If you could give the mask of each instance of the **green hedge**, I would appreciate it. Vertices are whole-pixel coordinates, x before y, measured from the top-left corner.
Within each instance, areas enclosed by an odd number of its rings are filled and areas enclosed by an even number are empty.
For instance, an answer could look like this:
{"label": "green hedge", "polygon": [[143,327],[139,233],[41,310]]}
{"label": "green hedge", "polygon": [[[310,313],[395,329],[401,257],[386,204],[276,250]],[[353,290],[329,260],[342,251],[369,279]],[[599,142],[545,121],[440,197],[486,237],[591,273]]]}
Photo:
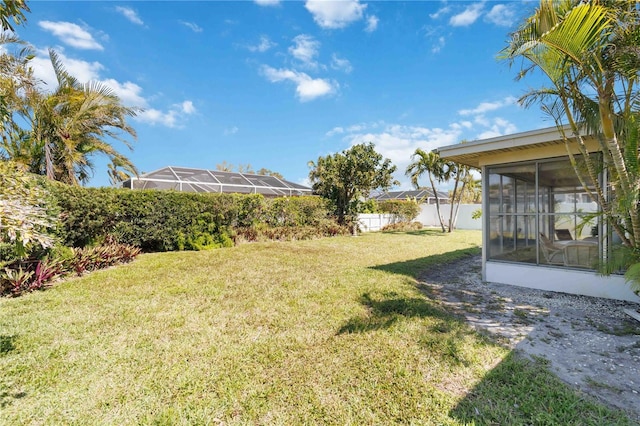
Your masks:
{"label": "green hedge", "polygon": [[235,236],[255,233],[268,236],[274,234],[273,229],[292,227],[305,227],[306,231],[302,233],[281,230],[275,233],[280,236],[289,235],[322,235],[342,233],[332,225],[328,226],[328,208],[325,200],[317,197],[299,197],[268,199],[259,194],[203,194],[168,191],[73,187],[55,183],[46,183],[60,213],[60,226],[56,232],[63,245],[77,247],[98,244],[108,237],[122,243],[135,245],[146,251],[165,251],[189,249],[197,250],[232,245]]}
{"label": "green hedge", "polygon": [[411,222],[420,214],[420,206],[415,200],[387,200],[378,202],[378,211],[382,213],[393,214],[397,216],[402,222]]}

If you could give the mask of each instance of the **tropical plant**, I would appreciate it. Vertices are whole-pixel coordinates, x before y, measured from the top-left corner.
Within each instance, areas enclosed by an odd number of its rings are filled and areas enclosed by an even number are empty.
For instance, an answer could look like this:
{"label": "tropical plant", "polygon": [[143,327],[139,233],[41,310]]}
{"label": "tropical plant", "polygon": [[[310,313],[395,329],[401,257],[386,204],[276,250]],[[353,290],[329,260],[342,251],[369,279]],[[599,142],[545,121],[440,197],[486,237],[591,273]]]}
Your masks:
{"label": "tropical plant", "polygon": [[[539,6],[511,36],[509,43],[500,53],[500,57],[512,63],[521,58],[523,63],[518,79],[538,69],[549,79],[550,86],[534,90],[521,97],[520,101],[525,107],[539,102],[543,111],[553,118],[564,140],[571,163],[586,192],[600,205],[603,215],[632,254],[631,259],[640,260],[640,213],[638,208],[640,199],[640,169],[638,148],[640,93],[637,87],[640,67],[640,11],[635,1],[612,1],[542,0]],[[594,154],[584,135],[595,136],[599,150]],[[609,187],[604,187],[598,176],[606,168]],[[605,273],[619,266],[609,262],[604,268]],[[577,151],[580,155],[580,162],[574,154]],[[636,284],[640,289],[640,280],[635,279]]]}
{"label": "tropical plant", "polygon": [[0,274],[0,279],[3,283],[1,289],[2,293],[9,292],[15,296],[19,295],[27,289],[34,274],[34,272],[20,268],[19,269],[4,268],[4,269]]}
{"label": "tropical plant", "polygon": [[31,12],[25,0],[3,0],[0,4],[0,23],[3,31],[14,31],[13,25],[23,25],[26,21],[25,12]]}
{"label": "tropical plant", "polygon": [[418,179],[425,174],[428,175],[431,187],[434,195],[438,219],[442,228],[442,232],[446,231],[443,219],[440,210],[440,199],[435,183],[441,183],[445,181],[445,167],[444,162],[436,152],[426,152],[418,147],[412,157],[412,161],[406,169],[406,175],[410,177],[412,183],[416,189],[420,188]]}
{"label": "tropical plant", "polygon": [[[71,184],[86,183],[91,176],[93,171],[92,158],[98,154],[108,156],[110,163],[110,178],[121,180],[138,172],[129,159],[117,151],[111,143],[112,139],[120,141],[131,149],[129,141],[121,136],[122,132],[135,138],[135,130],[127,124],[127,118],[137,115],[136,109],[123,106],[120,100],[110,88],[98,82],[82,84],[67,72],[55,51],[49,50],[50,58],[57,80],[58,85],[52,93],[45,92],[32,81],[30,71],[26,68],[28,57],[14,65],[14,70],[21,72],[24,78],[15,83],[13,78],[3,78],[2,85],[5,90],[8,119],[4,121],[2,146],[0,154],[21,164],[23,168],[33,173],[45,175],[51,179]],[[17,122],[26,123],[26,128],[18,127]]]}
{"label": "tropical plant", "polygon": [[[452,232],[455,227],[455,221],[465,188],[472,179],[469,167],[453,162],[442,159],[436,151],[426,152],[418,147],[412,157],[413,161],[409,165],[406,170],[406,175],[410,177],[411,181],[415,188],[420,188],[418,179],[425,174],[428,175],[431,187],[434,194],[437,213],[438,218],[441,226],[442,232]],[[447,225],[445,226],[444,220],[440,212],[441,201],[436,188],[436,182],[441,183],[447,182],[452,179],[454,180],[454,188],[450,192],[448,201],[451,207],[449,218]]]}
{"label": "tropical plant", "polygon": [[53,238],[47,231],[55,224],[55,217],[42,205],[47,196],[46,191],[37,184],[32,177],[23,172],[13,163],[6,161],[0,161],[0,242],[7,242],[13,245],[19,257],[25,257],[28,245],[37,245],[45,248],[53,245]]}
{"label": "tropical plant", "polygon": [[355,145],[349,149],[336,154],[318,158],[317,162],[308,162],[311,169],[309,176],[314,192],[331,201],[334,205],[339,224],[355,224],[355,219],[362,201],[368,197],[370,192],[377,189],[386,190],[399,183],[392,177],[396,169],[389,159],[383,159],[382,155],[376,152],[373,143]]}

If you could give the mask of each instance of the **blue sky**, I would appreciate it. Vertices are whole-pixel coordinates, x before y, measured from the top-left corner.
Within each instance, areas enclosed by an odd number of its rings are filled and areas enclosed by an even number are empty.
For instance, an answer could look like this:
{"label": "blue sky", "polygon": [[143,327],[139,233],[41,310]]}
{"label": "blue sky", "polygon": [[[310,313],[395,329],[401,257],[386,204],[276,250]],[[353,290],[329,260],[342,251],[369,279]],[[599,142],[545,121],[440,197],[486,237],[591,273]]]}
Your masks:
{"label": "blue sky", "polygon": [[[140,171],[152,171],[168,165],[211,169],[223,162],[275,170],[293,182],[306,183],[310,162],[362,142],[374,142],[377,151],[394,162],[403,188],[411,187],[403,173],[416,148],[430,149],[455,143],[551,126],[538,108],[522,109],[514,101],[530,87],[540,86],[540,80],[513,81],[517,71],[495,57],[519,22],[534,10],[535,2],[505,2],[427,1],[388,2],[352,0],[336,1],[247,1],[181,1],[31,2],[27,25],[16,30],[21,38],[32,44],[38,53],[32,64],[35,74],[50,87],[56,86],[46,49],[57,50],[67,70],[81,81],[98,80],[110,86],[127,105],[145,108],[131,123],[139,134],[132,153],[116,141],[117,148],[128,154]],[[91,186],[109,185],[104,161],[97,160]]]}

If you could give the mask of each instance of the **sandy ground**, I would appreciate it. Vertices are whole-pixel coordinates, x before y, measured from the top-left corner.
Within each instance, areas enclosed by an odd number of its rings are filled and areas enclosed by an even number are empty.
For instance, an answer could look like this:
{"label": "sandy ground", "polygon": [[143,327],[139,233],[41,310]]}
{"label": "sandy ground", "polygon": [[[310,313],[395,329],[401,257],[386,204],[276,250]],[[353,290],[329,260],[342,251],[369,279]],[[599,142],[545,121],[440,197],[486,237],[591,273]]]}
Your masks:
{"label": "sandy ground", "polygon": [[529,289],[481,281],[481,260],[479,256],[474,256],[424,272],[419,281],[427,293],[437,298],[452,311],[465,317],[470,324],[495,336],[503,343],[521,355],[543,357],[549,361],[551,370],[566,383],[608,405],[627,411],[631,419],[640,421],[640,323],[623,312],[623,308],[638,310],[640,305],[632,303]]}

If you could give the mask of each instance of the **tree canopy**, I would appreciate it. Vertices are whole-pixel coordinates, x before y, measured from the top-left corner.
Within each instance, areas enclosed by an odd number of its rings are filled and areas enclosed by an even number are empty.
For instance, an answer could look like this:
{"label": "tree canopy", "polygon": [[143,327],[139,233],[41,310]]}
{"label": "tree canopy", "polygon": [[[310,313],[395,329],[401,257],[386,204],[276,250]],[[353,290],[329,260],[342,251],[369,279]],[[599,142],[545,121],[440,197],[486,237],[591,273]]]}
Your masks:
{"label": "tree canopy", "polygon": [[[57,79],[57,87],[47,91],[34,76],[30,64],[33,54],[30,47],[26,46],[16,53],[11,53],[4,47],[0,52],[0,159],[12,161],[25,171],[48,176],[49,178],[71,184],[86,183],[93,174],[93,160],[96,155],[106,156],[110,161],[108,172],[112,182],[116,183],[137,173],[136,168],[127,157],[116,150],[113,143],[119,141],[131,149],[131,144],[125,136],[136,138],[135,130],[127,123],[128,118],[135,116],[139,110],[124,106],[119,98],[110,88],[99,82],[81,83],[67,71],[55,51],[49,50],[51,63]],[[0,15],[4,29],[13,21],[17,23],[25,22],[21,11],[27,10],[25,2],[5,2],[0,7]],[[25,45],[15,35],[5,32],[0,37],[0,46]]]}
{"label": "tree canopy", "polygon": [[389,159],[383,159],[382,155],[376,152],[373,143],[355,145],[351,148],[335,154],[324,157],[319,157],[317,161],[308,163],[311,169],[309,176],[314,193],[320,195],[333,203],[339,223],[346,224],[355,220],[355,215],[359,212],[358,207],[362,200],[368,197],[371,191],[378,189],[387,190],[393,186],[399,184],[393,177],[396,168]]}

